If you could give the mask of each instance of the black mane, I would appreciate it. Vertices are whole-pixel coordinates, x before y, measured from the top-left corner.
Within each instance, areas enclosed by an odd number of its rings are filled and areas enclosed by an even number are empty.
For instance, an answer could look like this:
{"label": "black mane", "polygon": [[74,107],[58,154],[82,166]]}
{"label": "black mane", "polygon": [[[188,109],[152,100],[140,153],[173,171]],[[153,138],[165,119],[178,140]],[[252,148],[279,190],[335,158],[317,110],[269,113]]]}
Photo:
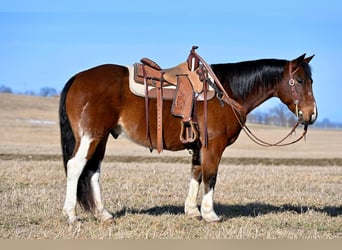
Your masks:
{"label": "black mane", "polygon": [[273,86],[280,81],[283,77],[283,70],[286,63],[286,60],[270,59],[261,59],[263,60],[248,61],[236,63],[216,64],[212,64],[211,66],[214,72],[225,88],[229,88],[232,92],[235,98],[245,98],[249,96],[253,91],[257,90],[261,91],[266,90]]}

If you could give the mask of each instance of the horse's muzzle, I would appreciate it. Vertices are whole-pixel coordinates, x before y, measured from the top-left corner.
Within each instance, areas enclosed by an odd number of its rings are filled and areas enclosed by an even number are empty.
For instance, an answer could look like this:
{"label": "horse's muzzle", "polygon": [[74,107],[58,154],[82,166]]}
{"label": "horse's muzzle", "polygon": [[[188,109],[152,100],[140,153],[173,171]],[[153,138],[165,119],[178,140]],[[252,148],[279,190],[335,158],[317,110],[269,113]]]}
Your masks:
{"label": "horse's muzzle", "polygon": [[309,125],[313,124],[316,120],[318,116],[318,112],[317,107],[315,102],[313,109],[307,109],[299,110],[298,113],[298,122],[304,125]]}

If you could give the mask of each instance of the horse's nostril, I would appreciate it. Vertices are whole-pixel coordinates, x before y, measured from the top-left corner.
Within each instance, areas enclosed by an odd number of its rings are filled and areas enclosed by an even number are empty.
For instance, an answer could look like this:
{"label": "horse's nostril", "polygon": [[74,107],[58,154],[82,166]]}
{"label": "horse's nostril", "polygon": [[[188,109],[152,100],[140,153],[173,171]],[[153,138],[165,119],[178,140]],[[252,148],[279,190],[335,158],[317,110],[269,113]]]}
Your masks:
{"label": "horse's nostril", "polygon": [[299,121],[303,120],[303,113],[300,109],[297,114],[297,118]]}

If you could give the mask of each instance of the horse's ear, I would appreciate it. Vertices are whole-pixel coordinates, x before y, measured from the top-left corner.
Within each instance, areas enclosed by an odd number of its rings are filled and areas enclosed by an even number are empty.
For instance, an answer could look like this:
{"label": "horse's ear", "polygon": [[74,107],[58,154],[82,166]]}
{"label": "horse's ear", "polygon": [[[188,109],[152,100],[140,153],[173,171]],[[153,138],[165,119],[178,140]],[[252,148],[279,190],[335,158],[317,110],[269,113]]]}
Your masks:
{"label": "horse's ear", "polygon": [[292,64],[298,66],[304,61],[306,53],[303,54],[297,58],[293,60],[292,59]]}
{"label": "horse's ear", "polygon": [[309,63],[315,55],[315,54],[311,56],[304,59],[304,62]]}
{"label": "horse's ear", "polygon": [[295,59],[290,62],[291,64],[292,72],[289,73],[291,73],[295,72],[298,68],[303,62],[305,59],[305,54],[306,56],[305,52],[304,54]]}

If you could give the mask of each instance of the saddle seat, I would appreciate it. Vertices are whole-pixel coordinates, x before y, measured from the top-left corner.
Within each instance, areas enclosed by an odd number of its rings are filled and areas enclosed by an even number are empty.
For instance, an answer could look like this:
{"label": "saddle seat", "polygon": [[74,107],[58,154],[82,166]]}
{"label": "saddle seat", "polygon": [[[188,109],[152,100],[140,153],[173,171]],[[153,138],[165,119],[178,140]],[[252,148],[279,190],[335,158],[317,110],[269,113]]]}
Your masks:
{"label": "saddle seat", "polygon": [[192,85],[195,92],[200,94],[203,90],[203,84],[199,77],[198,72],[193,69],[189,69],[188,64],[188,62],[184,62],[174,67],[163,69],[155,62],[148,58],[142,58],[141,61],[146,68],[151,68],[150,70],[146,69],[148,76],[158,79],[161,75],[162,73],[162,77],[168,84],[173,85],[177,85],[177,75],[187,75]]}
{"label": "saddle seat", "polygon": [[144,58],[140,60],[143,63],[138,63],[134,64],[135,72],[135,81],[139,83],[144,84],[144,78],[146,78],[148,85],[155,87],[156,85],[156,81],[163,81],[163,87],[170,85],[177,86],[177,75],[187,75],[192,85],[195,92],[199,94],[203,91],[203,84],[200,79],[197,71],[192,71],[188,69],[188,63],[184,62],[172,68],[162,69],[158,64],[147,58]]}

